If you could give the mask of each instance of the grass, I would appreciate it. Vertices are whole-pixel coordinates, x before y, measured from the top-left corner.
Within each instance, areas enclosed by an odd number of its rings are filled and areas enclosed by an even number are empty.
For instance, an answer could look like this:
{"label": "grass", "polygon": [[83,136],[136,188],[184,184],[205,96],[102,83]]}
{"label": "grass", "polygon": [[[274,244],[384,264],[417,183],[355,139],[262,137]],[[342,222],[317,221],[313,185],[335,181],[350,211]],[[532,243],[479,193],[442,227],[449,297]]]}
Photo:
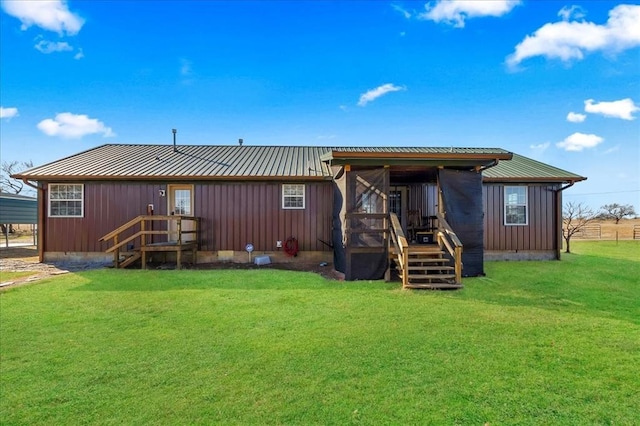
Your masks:
{"label": "grass", "polygon": [[465,290],[455,292],[401,291],[396,283],[327,281],[314,274],[273,270],[221,271],[92,271],[67,275],[0,293],[0,424],[455,424],[635,424],[640,416],[640,283],[640,244],[631,242],[576,242],[561,262],[495,262],[486,264],[487,277],[465,280]]}

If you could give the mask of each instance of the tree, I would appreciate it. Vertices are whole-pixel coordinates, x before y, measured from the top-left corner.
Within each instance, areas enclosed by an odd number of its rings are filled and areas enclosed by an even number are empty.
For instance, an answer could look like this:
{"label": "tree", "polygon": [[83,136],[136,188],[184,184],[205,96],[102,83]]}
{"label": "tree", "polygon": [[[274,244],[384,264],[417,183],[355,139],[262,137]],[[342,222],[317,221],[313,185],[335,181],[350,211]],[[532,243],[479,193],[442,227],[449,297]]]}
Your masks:
{"label": "tree", "polygon": [[24,183],[20,180],[12,178],[11,175],[34,166],[31,160],[22,162],[15,160],[13,161],[3,161],[1,165],[0,174],[0,192],[19,194],[24,188]]}
{"label": "tree", "polygon": [[607,219],[614,219],[617,225],[622,218],[629,216],[635,216],[636,214],[633,206],[629,204],[625,205],[620,205],[616,203],[604,205],[600,208],[605,212],[601,215]]}
{"label": "tree", "polygon": [[582,230],[591,222],[597,218],[596,214],[589,208],[581,203],[576,203],[570,202],[563,207],[563,235],[566,245],[566,253],[570,253],[570,240],[572,236]]}

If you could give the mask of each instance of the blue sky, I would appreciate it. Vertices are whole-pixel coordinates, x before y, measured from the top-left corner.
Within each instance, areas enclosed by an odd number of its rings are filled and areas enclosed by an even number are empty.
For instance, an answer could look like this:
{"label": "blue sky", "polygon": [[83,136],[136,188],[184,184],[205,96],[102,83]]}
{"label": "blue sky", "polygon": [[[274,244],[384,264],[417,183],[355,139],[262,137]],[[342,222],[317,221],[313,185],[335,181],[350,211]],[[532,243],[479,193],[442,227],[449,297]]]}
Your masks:
{"label": "blue sky", "polygon": [[0,16],[0,116],[1,160],[32,160],[36,166],[106,143],[172,143],[171,128],[177,128],[179,144],[235,144],[239,138],[251,145],[390,146],[457,146],[503,148],[588,177],[565,192],[565,201],[582,202],[596,209],[606,203],[632,204],[640,211],[640,2],[575,1],[401,1],[305,2],[301,1],[213,2],[203,1],[2,1]]}

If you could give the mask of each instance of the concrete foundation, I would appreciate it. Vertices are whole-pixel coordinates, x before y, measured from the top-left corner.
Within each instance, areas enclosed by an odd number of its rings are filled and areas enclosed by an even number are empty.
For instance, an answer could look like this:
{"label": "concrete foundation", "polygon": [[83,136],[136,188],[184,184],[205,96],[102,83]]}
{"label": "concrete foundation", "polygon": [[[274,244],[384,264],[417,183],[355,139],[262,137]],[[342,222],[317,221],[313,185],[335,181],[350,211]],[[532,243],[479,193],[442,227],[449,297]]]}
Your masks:
{"label": "concrete foundation", "polygon": [[528,261],[551,260],[555,260],[555,251],[548,250],[550,251],[484,251],[484,261]]}
{"label": "concrete foundation", "polygon": [[[197,256],[198,264],[222,262],[239,263],[253,263],[256,257],[263,256],[268,256],[272,263],[311,262],[331,262],[333,259],[333,253],[328,251],[313,251],[299,252],[297,256],[292,257],[281,251],[255,251],[250,254],[245,251],[220,250],[222,251],[198,251]],[[44,262],[92,263],[113,263],[113,254],[100,252],[44,252]],[[176,258],[175,253],[169,252],[148,253],[153,262],[175,262]],[[191,262],[191,252],[183,252],[183,261]],[[121,256],[127,256],[131,253],[121,252]]]}

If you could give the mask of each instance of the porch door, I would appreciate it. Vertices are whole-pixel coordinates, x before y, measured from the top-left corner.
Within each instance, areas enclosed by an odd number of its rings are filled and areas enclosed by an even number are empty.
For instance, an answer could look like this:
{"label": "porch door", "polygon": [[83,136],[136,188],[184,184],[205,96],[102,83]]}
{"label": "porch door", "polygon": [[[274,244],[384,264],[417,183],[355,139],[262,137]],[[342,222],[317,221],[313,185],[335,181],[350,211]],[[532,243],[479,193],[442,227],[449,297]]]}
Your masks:
{"label": "porch door", "polygon": [[[168,185],[169,196],[168,203],[168,210],[170,215],[193,216],[193,185],[179,184],[181,185]],[[169,241],[177,241],[178,237],[177,220],[169,220],[168,226],[169,232]],[[181,222],[182,231],[193,231],[195,228],[195,221],[187,220]],[[182,233],[182,242],[186,242],[195,240],[195,234],[191,233]]]}
{"label": "porch door", "polygon": [[401,224],[402,228],[406,235],[407,229],[407,192],[408,188],[405,186],[391,186],[389,194],[389,211],[396,214]]}

